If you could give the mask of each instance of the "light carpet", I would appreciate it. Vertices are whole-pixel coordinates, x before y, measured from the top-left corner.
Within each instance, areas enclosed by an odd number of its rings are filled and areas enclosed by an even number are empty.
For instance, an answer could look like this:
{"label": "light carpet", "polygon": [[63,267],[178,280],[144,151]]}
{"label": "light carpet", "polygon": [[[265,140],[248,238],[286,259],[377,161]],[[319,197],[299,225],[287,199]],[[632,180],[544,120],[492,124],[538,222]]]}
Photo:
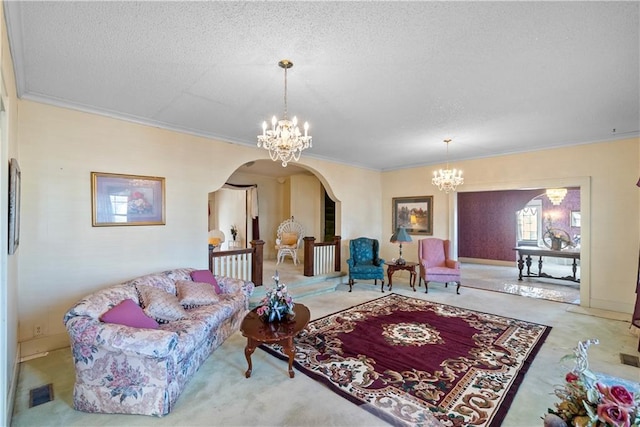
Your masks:
{"label": "light carpet", "polygon": [[[330,389],[393,425],[404,426],[500,426],[530,364],[551,330],[548,326],[399,295],[391,294],[312,321],[296,339],[296,366],[303,373],[327,385]],[[286,359],[281,346],[274,344],[260,347],[280,358]]]}

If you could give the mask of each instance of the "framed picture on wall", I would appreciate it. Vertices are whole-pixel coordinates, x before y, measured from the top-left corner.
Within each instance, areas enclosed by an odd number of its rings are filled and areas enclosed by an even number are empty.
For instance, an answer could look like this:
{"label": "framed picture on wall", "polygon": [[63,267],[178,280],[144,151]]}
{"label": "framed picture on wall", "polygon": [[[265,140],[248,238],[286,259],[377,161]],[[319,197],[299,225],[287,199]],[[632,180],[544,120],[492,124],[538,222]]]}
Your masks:
{"label": "framed picture on wall", "polygon": [[398,227],[404,227],[409,234],[433,235],[433,196],[420,196],[418,197],[400,197],[392,199],[393,210],[392,215],[392,232],[396,231]]}
{"label": "framed picture on wall", "polygon": [[8,239],[8,254],[14,254],[19,244],[20,226],[20,212],[21,190],[21,172],[17,160],[13,157],[10,161],[9,170],[9,192],[8,215],[9,230]]}
{"label": "framed picture on wall", "polygon": [[161,177],[116,174],[91,172],[92,194],[92,226],[165,225],[165,179]]}
{"label": "framed picture on wall", "polygon": [[581,212],[579,211],[571,211],[570,214],[570,226],[573,227],[581,227]]}

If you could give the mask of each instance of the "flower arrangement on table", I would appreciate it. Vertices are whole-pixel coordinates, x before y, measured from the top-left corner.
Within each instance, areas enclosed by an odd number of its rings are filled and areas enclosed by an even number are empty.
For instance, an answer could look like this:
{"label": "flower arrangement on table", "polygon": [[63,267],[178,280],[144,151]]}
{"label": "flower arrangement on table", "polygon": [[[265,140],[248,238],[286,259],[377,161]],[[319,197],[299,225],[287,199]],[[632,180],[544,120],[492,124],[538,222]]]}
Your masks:
{"label": "flower arrangement on table", "polygon": [[575,359],[575,368],[565,376],[566,383],[562,386],[557,386],[554,393],[561,401],[555,404],[555,408],[549,408],[544,420],[544,425],[557,427],[564,426],[584,427],[588,426],[597,427],[603,426],[622,427],[635,427],[640,426],[640,392],[635,394],[622,385],[615,385],[609,386],[599,382],[597,376],[588,370],[587,349],[592,344],[599,344],[597,339],[579,342],[573,355],[567,355],[561,360]]}
{"label": "flower arrangement on table", "polygon": [[234,225],[232,225],[230,231],[230,232],[232,236],[233,241],[235,241],[237,237],[238,231],[237,227]]}
{"label": "flower arrangement on table", "polygon": [[265,321],[270,322],[286,320],[292,319],[295,314],[293,309],[294,305],[293,298],[289,295],[286,284],[280,284],[278,272],[276,271],[273,277],[275,284],[275,288],[268,288],[264,297],[261,301],[261,305],[257,308],[256,313]]}

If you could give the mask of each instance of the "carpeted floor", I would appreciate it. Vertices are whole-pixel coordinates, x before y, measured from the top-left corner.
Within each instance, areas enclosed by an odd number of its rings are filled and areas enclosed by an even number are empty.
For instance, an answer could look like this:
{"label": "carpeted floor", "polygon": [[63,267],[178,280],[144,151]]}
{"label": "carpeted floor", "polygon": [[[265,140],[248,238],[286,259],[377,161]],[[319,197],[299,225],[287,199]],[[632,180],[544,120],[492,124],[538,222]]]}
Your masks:
{"label": "carpeted floor", "polygon": [[[296,366],[305,374],[329,386],[331,390],[396,426],[431,426],[448,425],[500,426],[525,373],[550,330],[547,326],[394,294],[390,294],[313,321],[296,339]],[[288,360],[280,345],[273,344],[260,347],[283,360]]]}
{"label": "carpeted floor", "polygon": [[[238,331],[225,341],[206,361],[192,378],[170,414],[162,418],[127,415],[88,414],[73,410],[73,394],[74,372],[70,349],[66,347],[20,364],[12,422],[11,427],[32,426],[210,426],[381,426],[389,424],[332,392],[327,387],[305,375],[297,374],[294,379],[289,378],[286,363],[262,351],[257,351],[252,355],[253,373],[249,380],[244,377],[247,366],[244,351],[246,340]],[[589,348],[590,369],[640,383],[640,369],[620,364],[620,352],[637,355],[638,337],[631,331],[627,315],[624,321],[604,318],[608,312],[585,309],[580,313],[572,312],[576,306],[544,300],[463,287],[459,296],[450,288],[432,286],[428,294],[412,291],[408,285],[408,278],[398,273],[394,278],[394,292],[405,296],[552,326],[552,330],[527,372],[503,423],[504,427],[533,427],[541,425],[541,417],[556,401],[553,391],[554,385],[562,383],[568,367],[559,362],[562,356],[571,352],[577,341],[595,337],[600,339],[600,345]],[[381,297],[379,286],[373,287],[373,281],[360,281],[349,294],[347,285],[339,286],[335,292],[308,297],[301,300],[310,310],[312,319],[318,319],[335,312]],[[53,384],[54,400],[32,408],[28,406],[29,390],[49,383]]]}

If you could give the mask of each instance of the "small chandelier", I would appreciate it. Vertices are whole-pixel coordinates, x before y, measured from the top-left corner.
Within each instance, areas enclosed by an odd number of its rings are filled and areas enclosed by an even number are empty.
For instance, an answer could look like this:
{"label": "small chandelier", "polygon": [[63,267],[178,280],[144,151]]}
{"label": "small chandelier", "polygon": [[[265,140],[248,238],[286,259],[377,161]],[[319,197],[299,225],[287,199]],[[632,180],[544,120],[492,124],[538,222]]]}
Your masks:
{"label": "small chandelier", "polygon": [[550,189],[546,189],[546,194],[549,199],[554,206],[556,206],[560,205],[567,193],[567,189],[565,188],[554,188]]}
{"label": "small chandelier", "polygon": [[451,142],[451,139],[445,139],[444,141],[447,145],[447,158],[446,169],[441,169],[437,171],[434,171],[434,176],[432,179],[432,184],[438,187],[438,189],[447,193],[451,191],[455,191],[457,186],[463,184],[464,180],[462,177],[462,171],[454,169],[449,169],[448,154],[449,143]]}
{"label": "small chandelier", "polygon": [[312,138],[308,133],[309,126],[306,121],[304,125],[304,136],[302,136],[295,115],[291,121],[287,118],[287,70],[294,65],[291,61],[284,59],[277,64],[284,69],[284,118],[280,121],[274,115],[271,122],[273,127],[268,130],[266,121],[262,124],[263,133],[256,138],[258,138],[257,147],[264,146],[269,152],[270,156],[273,161],[281,160],[283,168],[287,166],[288,162],[293,161],[299,161],[302,150],[312,147]]}

